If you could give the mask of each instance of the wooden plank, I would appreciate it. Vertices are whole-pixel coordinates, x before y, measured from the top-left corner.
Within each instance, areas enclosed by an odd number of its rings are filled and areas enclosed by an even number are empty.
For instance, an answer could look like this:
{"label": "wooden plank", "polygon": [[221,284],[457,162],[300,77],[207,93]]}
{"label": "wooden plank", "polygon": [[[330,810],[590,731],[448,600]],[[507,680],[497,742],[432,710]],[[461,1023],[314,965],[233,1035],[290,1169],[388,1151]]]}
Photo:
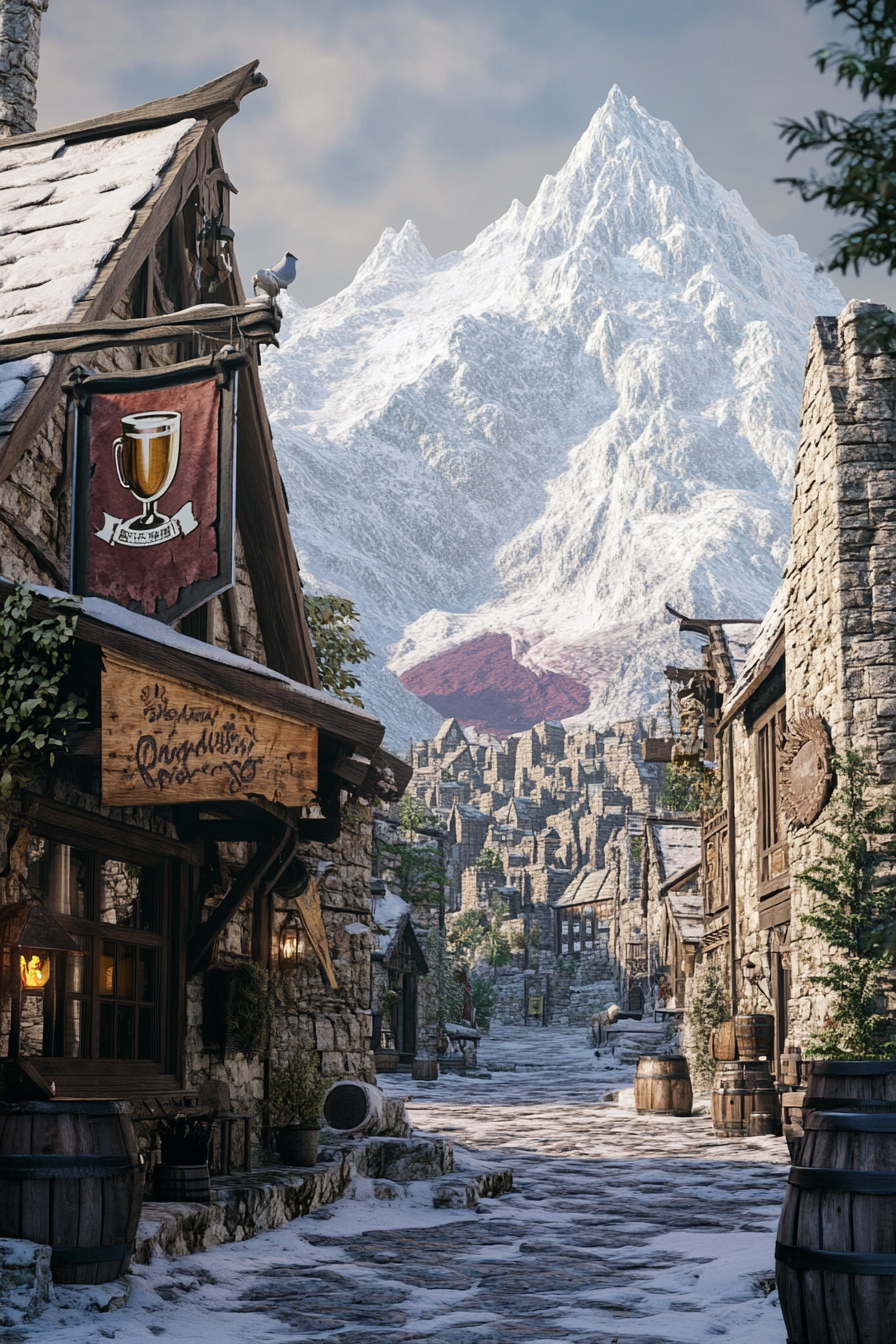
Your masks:
{"label": "wooden plank", "polygon": [[[226,340],[238,332],[248,340],[271,343],[280,329],[280,310],[268,300],[258,299],[243,305],[234,306],[206,303],[167,314],[126,319],[111,317],[97,321],[69,321],[16,331],[0,340],[0,364],[34,357],[41,354],[81,353],[112,348],[164,344],[186,339],[197,333],[212,339]],[[119,375],[132,381],[139,374],[149,375],[161,373],[164,369],[148,368]]]}
{"label": "wooden plank", "polygon": [[[21,1237],[22,1181],[3,1178],[0,1182],[0,1236],[16,1238]],[[26,1114],[0,1117],[0,1154],[26,1154],[30,1152],[31,1140],[31,1116]]]}
{"label": "wooden plank", "polygon": [[320,903],[315,880],[312,878],[307,888],[298,898],[300,915],[312,946],[323,968],[331,988],[338,988],[330,957],[327,935],[321,912]]}
{"label": "wooden plank", "polygon": [[[320,689],[320,680],[305,613],[299,568],[287,518],[286,502],[261,387],[256,357],[241,378],[238,417],[240,452],[237,465],[237,516],[269,665],[310,686]],[[229,285],[233,302],[245,303],[245,295],[235,255]]]}
{"label": "wooden plank", "polygon": [[[50,1180],[31,1180],[23,1183],[21,1218],[22,1238],[47,1245],[51,1239],[50,1214]],[[33,1154],[51,1154],[56,1151],[57,1133],[57,1119],[56,1115],[35,1114],[32,1118],[31,1145],[29,1151]]]}
{"label": "wooden plank", "polygon": [[256,709],[250,701],[213,696],[191,682],[165,676],[161,681],[158,671],[106,653],[102,678],[102,797],[105,804],[128,806],[157,805],[245,798],[258,794],[290,808],[313,804],[318,790],[317,730],[311,725]]}
{"label": "wooden plank", "polygon": [[[51,1244],[66,1246],[77,1246],[80,1204],[80,1179],[72,1177],[59,1177],[51,1182]],[[61,1155],[79,1154],[80,1135],[75,1116],[61,1111],[56,1118],[58,1134],[56,1151]]]}
{"label": "wooden plank", "polygon": [[0,506],[0,520],[28,551],[41,569],[60,587],[68,588],[68,573],[58,557],[43,540],[5,507]]}
{"label": "wooden plank", "polygon": [[15,137],[15,146],[44,143],[63,138],[67,143],[127,134],[168,125],[189,117],[217,120],[236,113],[244,96],[255,89],[266,87],[268,81],[258,70],[259,61],[255,60],[186,93],[146,103],[124,110]]}
{"label": "wooden plank", "polygon": [[201,923],[194,931],[189,942],[187,952],[187,976],[194,974],[218,935],[232,918],[250,893],[275,862],[288,840],[289,831],[285,826],[281,834],[272,838],[266,845],[259,847],[254,856],[234,881],[227,893],[205,922]]}
{"label": "wooden plank", "polygon": [[51,839],[78,846],[88,843],[102,849],[109,849],[118,857],[133,861],[157,864],[161,858],[174,858],[199,867],[203,861],[203,846],[197,842],[187,843],[176,840],[164,834],[125,824],[52,799],[25,793],[23,812],[34,829]]}

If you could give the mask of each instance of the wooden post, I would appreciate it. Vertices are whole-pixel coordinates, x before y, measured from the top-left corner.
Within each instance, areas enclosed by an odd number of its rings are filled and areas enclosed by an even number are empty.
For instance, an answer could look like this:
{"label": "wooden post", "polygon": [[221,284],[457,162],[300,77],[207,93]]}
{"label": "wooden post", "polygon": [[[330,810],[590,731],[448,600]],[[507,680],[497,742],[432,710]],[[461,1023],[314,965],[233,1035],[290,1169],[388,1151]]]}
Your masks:
{"label": "wooden post", "polygon": [[733,1018],[737,1011],[737,949],[736,926],[737,910],[735,864],[736,857],[734,808],[735,804],[734,769],[733,724],[729,724],[727,731],[727,810],[728,814],[727,835],[728,864],[729,929],[731,1013]]}
{"label": "wooden post", "polygon": [[17,948],[10,948],[11,994],[11,1016],[8,1049],[8,1057],[14,1059],[18,1057],[20,1046],[22,997],[23,989],[19,964],[19,954]]}

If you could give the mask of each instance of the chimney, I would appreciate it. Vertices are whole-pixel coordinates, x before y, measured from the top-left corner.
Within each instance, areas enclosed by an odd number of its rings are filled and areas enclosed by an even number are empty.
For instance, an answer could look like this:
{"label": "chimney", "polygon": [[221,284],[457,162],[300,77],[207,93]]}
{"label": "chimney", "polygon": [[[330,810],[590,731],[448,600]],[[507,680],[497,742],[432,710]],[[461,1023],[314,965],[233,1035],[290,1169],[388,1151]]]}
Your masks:
{"label": "chimney", "polygon": [[41,17],[48,7],[49,0],[0,0],[0,136],[6,137],[29,133],[36,128],[36,87],[38,68]]}

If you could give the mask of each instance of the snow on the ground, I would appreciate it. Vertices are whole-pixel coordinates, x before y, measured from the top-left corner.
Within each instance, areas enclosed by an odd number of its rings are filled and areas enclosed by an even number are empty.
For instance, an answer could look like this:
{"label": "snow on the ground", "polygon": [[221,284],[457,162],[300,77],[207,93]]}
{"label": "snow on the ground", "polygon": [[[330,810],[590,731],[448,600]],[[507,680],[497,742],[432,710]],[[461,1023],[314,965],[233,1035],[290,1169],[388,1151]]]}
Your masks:
{"label": "snow on the ground", "polygon": [[785,1344],[785,1330],[772,1285],[774,1233],[786,1176],[787,1154],[783,1139],[715,1140],[704,1096],[689,1119],[636,1116],[631,1093],[634,1068],[607,1054],[596,1059],[582,1029],[501,1029],[480,1045],[481,1076],[447,1075],[430,1084],[400,1076],[384,1082],[389,1095],[406,1096],[415,1126],[454,1137],[459,1171],[513,1166],[516,1192],[470,1210],[433,1210],[429,1183],[416,1183],[390,1201],[374,1197],[374,1181],[357,1181],[352,1198],[248,1242],[134,1269],[130,1302],[114,1315],[88,1315],[65,1304],[52,1307],[33,1325],[0,1333],[0,1339],[95,1344],[109,1338],[128,1344],[166,1337],[180,1344],[271,1344],[336,1338],[393,1344],[548,1344],[561,1339],[576,1344],[698,1344],[723,1338],[731,1344]]}

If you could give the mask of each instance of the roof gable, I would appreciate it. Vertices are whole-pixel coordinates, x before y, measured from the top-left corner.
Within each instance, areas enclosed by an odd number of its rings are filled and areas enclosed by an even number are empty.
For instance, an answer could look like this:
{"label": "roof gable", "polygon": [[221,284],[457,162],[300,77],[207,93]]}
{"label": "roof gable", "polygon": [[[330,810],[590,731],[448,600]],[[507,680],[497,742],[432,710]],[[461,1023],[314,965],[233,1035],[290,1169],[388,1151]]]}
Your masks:
{"label": "roof gable", "polygon": [[[156,244],[179,225],[180,233],[172,248],[186,265],[195,240],[183,231],[184,209],[196,187],[230,188],[219,157],[215,129],[238,109],[244,93],[267,82],[252,63],[187,94],[73,125],[0,141],[0,356],[3,333],[61,322],[72,323],[108,318],[140,274],[155,265]],[[286,515],[286,505],[255,362],[241,376],[238,413],[237,518],[267,663],[297,681],[320,685],[303,609],[298,566]],[[28,446],[59,405],[68,358],[44,355],[0,364],[0,484],[10,476]],[[212,297],[238,306],[245,300],[234,258],[234,272]],[[190,296],[176,301],[185,309],[193,302]]]}

